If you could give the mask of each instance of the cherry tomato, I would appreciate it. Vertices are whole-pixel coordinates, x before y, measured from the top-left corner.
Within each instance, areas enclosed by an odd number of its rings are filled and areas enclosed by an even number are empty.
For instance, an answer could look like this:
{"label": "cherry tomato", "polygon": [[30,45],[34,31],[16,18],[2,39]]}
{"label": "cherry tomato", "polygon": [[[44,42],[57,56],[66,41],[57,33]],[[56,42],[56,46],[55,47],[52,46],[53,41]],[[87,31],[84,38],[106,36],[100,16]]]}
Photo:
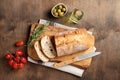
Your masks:
{"label": "cherry tomato", "polygon": [[7,63],[11,66],[13,66],[14,60],[11,60]]}
{"label": "cherry tomato", "polygon": [[19,66],[20,70],[22,68],[24,68],[24,64],[22,63],[20,63]]}
{"label": "cherry tomato", "polygon": [[26,58],[24,57],[22,57],[21,60],[22,63],[26,64],[27,62]]}
{"label": "cherry tomato", "polygon": [[19,68],[17,63],[13,63],[13,67],[15,70]]}
{"label": "cherry tomato", "polygon": [[23,52],[20,50],[15,50],[15,54],[18,56],[23,56]]}
{"label": "cherry tomato", "polygon": [[19,41],[14,44],[18,47],[25,45],[24,44],[24,42],[23,41]]}
{"label": "cherry tomato", "polygon": [[16,56],[15,59],[15,60],[18,64],[20,60],[20,56]]}
{"label": "cherry tomato", "polygon": [[13,57],[12,56],[9,52],[8,55],[7,53],[5,57],[8,61],[9,60]]}

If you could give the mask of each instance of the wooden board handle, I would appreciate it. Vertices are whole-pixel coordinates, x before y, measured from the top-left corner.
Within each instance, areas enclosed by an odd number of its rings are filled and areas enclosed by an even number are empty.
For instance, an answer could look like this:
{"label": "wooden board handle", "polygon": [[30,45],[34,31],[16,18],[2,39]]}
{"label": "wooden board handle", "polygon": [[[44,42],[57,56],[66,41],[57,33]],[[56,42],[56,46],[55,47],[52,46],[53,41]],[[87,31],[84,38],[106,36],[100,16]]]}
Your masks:
{"label": "wooden board handle", "polygon": [[55,68],[60,67],[65,65],[70,64],[74,62],[78,61],[77,57],[69,60],[68,60],[57,63],[56,63],[53,65]]}

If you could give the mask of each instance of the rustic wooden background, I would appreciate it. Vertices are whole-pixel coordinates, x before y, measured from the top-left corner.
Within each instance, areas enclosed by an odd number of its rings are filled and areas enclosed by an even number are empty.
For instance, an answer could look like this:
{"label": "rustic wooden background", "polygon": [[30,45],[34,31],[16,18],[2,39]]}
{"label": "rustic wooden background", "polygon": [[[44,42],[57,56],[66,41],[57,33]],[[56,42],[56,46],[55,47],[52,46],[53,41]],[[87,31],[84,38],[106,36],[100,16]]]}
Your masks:
{"label": "rustic wooden background", "polygon": [[[0,0],[0,80],[120,80],[120,0]],[[23,40],[27,42],[30,26],[31,23],[37,22],[40,18],[54,21],[62,23],[61,21],[64,19],[60,18],[62,19],[56,19],[52,17],[49,13],[51,8],[56,4],[62,2],[68,6],[69,12],[76,8],[83,10],[85,14],[83,18],[80,23],[80,24],[74,26],[79,28],[84,27],[92,31],[96,38],[96,43],[95,45],[97,49],[97,51],[101,51],[102,53],[101,55],[94,57],[91,66],[84,73],[82,78],[77,77],[70,74],[59,71],[49,68],[33,64],[28,62],[28,64],[24,67],[26,68],[17,71],[12,69],[8,66],[7,62],[4,58],[4,57],[8,50],[13,49],[15,48],[14,43],[19,40]],[[20,49],[23,49],[26,54],[26,47]]]}

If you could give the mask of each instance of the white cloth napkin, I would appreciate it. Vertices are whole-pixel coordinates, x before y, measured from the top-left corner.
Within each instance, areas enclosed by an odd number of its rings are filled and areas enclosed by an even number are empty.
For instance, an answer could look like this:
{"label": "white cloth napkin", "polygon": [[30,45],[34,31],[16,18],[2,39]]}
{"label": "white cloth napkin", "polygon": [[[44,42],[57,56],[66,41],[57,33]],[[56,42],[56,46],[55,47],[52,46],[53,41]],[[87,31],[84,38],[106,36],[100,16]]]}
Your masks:
{"label": "white cloth napkin", "polygon": [[53,65],[55,62],[50,62],[40,63],[42,62],[38,63],[40,62],[34,60],[29,57],[28,56],[28,61],[33,63],[45,66],[49,67],[62,71],[70,73],[77,76],[82,77],[82,75],[84,71],[84,70],[70,65],[62,66],[64,67],[54,68]]}
{"label": "white cloth napkin", "polygon": [[[77,76],[82,77],[84,70],[76,67],[74,66],[68,65],[57,68],[54,68],[53,65],[55,62],[48,62],[42,63],[34,60],[29,57],[28,56],[28,61],[33,63],[45,66],[53,68],[58,70],[72,74]],[[69,29],[77,29],[75,28],[66,26],[58,23],[53,22],[49,23],[53,26],[58,27]],[[39,21],[40,24],[44,24],[49,21],[41,19]],[[88,31],[89,34],[91,34],[93,33]],[[97,48],[94,48],[94,52],[96,49]]]}

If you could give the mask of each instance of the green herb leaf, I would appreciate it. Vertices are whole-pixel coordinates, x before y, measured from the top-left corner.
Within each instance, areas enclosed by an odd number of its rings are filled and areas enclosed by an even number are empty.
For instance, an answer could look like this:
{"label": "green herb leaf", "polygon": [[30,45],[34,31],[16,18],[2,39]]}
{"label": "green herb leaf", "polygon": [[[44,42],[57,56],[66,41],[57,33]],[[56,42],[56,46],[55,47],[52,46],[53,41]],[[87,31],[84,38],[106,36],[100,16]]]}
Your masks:
{"label": "green herb leaf", "polygon": [[28,42],[27,46],[30,47],[32,44],[41,34],[49,25],[50,22],[49,22],[44,25],[43,26],[41,29],[38,25],[38,24],[35,26],[34,31],[31,37],[30,38],[29,42]]}

